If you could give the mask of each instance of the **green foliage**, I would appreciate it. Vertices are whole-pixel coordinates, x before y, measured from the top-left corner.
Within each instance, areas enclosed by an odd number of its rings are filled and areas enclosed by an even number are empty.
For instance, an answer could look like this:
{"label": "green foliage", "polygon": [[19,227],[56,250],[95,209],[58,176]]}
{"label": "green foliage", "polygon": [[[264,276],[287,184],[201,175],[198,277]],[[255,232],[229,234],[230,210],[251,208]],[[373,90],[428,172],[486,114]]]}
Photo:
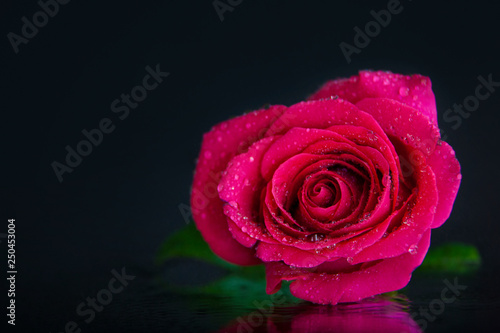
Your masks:
{"label": "green foliage", "polygon": [[231,269],[233,269],[237,266],[223,260],[214,254],[206,243],[197,229],[194,223],[190,223],[185,227],[177,231],[166,239],[159,249],[155,261],[157,264],[161,264],[170,259],[177,258],[185,258],[196,259]]}
{"label": "green foliage", "polygon": [[[169,286],[177,292],[188,294],[201,294],[208,296],[236,299],[242,304],[251,306],[252,301],[270,299],[265,291],[266,287],[264,265],[245,267],[234,265],[221,259],[213,253],[196,228],[194,222],[171,235],[161,246],[156,257],[156,263],[161,264],[171,259],[180,258],[199,260],[224,268],[228,273],[225,277],[203,286],[187,287]],[[475,271],[480,266],[481,258],[478,251],[474,246],[460,243],[450,243],[430,249],[422,265],[418,268],[419,272],[466,274]],[[301,301],[291,295],[288,287],[281,289],[288,303],[296,303]]]}
{"label": "green foliage", "polygon": [[472,245],[454,242],[453,243],[449,243],[430,249],[424,261],[418,271],[435,272],[445,272],[459,274],[466,274],[475,272],[479,267],[481,263],[481,258],[477,248]]}

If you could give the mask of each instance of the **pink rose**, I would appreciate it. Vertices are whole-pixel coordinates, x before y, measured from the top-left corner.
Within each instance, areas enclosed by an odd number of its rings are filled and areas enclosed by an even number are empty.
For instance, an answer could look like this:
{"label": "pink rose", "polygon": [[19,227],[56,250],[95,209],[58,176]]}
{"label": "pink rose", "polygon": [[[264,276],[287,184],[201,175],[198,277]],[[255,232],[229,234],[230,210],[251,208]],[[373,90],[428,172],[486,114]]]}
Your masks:
{"label": "pink rose", "polygon": [[407,284],[414,269],[420,265],[429,247],[431,229],[441,226],[449,215],[460,184],[460,166],[451,147],[440,139],[435,102],[430,80],[420,75],[407,76],[385,72],[362,71],[358,76],[328,82],[308,100],[289,107],[278,105],[252,112],[221,123],[205,134],[194,178],[191,200],[193,215],[197,227],[214,252],[227,261],[241,265],[266,264],[267,293],[279,291],[282,280],[293,280],[289,289],[297,297],[320,304],[356,301],[377,294],[400,289]]}

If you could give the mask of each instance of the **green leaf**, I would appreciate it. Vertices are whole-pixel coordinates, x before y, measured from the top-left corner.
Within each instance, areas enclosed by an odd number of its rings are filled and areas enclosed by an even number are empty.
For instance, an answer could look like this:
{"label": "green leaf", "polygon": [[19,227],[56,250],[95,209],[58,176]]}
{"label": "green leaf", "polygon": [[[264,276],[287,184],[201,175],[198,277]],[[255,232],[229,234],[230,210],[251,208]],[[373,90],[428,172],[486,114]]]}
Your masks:
{"label": "green leaf", "polygon": [[160,247],[157,254],[155,261],[158,265],[170,259],[179,258],[187,258],[200,260],[230,269],[235,269],[237,266],[225,261],[214,254],[197,229],[194,223],[190,223],[185,227],[177,231],[168,237]]}
{"label": "green leaf", "polygon": [[[224,277],[205,286],[193,287],[175,287],[175,292],[193,295],[211,296],[219,299],[221,298],[239,308],[252,308],[255,302],[268,300],[272,297],[266,293],[266,283],[264,269],[264,265],[259,265],[255,270],[252,266],[252,272],[248,275],[240,271],[233,272]],[[283,303],[292,304],[303,302],[303,300],[296,298],[290,293],[287,280],[285,281],[279,293],[279,298],[283,300]],[[259,271],[263,274],[252,276]]]}
{"label": "green leaf", "polygon": [[478,269],[481,263],[481,258],[477,248],[472,245],[454,242],[453,243],[449,243],[430,249],[427,254],[424,261],[419,269],[420,271],[443,272],[462,274],[472,273]]}

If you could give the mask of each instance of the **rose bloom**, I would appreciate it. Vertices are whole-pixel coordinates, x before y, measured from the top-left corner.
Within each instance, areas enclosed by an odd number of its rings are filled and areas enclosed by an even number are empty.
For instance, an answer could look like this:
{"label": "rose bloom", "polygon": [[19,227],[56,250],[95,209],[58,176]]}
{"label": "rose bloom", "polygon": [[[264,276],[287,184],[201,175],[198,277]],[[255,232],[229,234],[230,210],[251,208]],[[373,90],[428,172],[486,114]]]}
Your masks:
{"label": "rose bloom", "polygon": [[387,72],[362,71],[357,76],[328,82],[307,101],[290,106],[274,105],[220,123],[204,136],[192,187],[191,206],[194,220],[201,234],[215,253],[229,262],[241,265],[266,264],[267,293],[279,291],[282,280],[291,280],[290,289],[295,297],[321,304],[352,302],[377,294],[400,289],[407,284],[414,269],[421,264],[429,247],[431,229],[441,226],[449,216],[460,184],[460,166],[451,147],[440,139],[435,101],[429,78],[419,75],[406,76]]}

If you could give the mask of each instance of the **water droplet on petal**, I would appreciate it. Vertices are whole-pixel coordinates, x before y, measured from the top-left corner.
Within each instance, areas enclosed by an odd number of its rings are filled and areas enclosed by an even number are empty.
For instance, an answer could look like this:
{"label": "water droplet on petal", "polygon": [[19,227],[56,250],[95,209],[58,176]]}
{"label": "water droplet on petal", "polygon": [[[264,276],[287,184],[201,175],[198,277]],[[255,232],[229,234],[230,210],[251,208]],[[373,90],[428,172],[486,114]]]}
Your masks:
{"label": "water droplet on petal", "polygon": [[351,264],[353,262],[353,258],[351,257],[347,257],[346,259],[349,264]]}
{"label": "water droplet on petal", "polygon": [[317,233],[309,235],[308,239],[312,242],[317,242],[325,238],[325,235],[324,234]]}
{"label": "water droplet on petal", "polygon": [[416,245],[411,245],[408,250],[409,253],[413,255],[417,254],[418,246]]}
{"label": "water droplet on petal", "polygon": [[249,160],[250,162],[254,162],[254,157],[250,156]]}
{"label": "water droplet on petal", "polygon": [[399,94],[402,96],[408,96],[409,92],[409,88],[407,87],[401,87],[399,90]]}

